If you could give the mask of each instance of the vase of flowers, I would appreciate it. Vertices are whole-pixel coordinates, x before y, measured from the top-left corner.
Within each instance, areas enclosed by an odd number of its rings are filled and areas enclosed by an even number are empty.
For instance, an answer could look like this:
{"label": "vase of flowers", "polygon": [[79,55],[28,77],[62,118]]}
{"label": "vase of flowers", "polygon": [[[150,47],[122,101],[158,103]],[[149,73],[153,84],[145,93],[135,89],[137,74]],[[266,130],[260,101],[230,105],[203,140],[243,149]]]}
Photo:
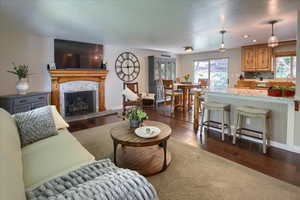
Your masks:
{"label": "vase of flowers", "polygon": [[190,78],[190,74],[188,73],[187,73],[183,75],[183,77],[185,80],[185,82],[189,82]]}
{"label": "vase of flowers", "polygon": [[18,94],[22,95],[26,94],[29,88],[28,79],[27,79],[29,75],[29,66],[27,65],[15,65],[15,63],[12,63],[14,68],[12,69],[14,70],[9,70],[8,72],[18,76],[18,81],[16,85],[16,89]]}
{"label": "vase of flowers", "polygon": [[138,128],[141,124],[143,121],[143,120],[147,119],[147,113],[145,113],[142,109],[138,108],[134,108],[130,110],[126,113],[126,116],[129,121],[130,128]]}

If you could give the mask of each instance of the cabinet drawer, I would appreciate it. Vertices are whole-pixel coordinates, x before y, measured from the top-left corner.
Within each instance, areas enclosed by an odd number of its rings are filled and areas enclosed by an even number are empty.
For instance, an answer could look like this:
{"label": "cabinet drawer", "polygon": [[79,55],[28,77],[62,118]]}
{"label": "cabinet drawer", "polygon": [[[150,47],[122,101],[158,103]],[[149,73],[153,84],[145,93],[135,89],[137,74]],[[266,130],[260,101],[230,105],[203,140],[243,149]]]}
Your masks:
{"label": "cabinet drawer", "polygon": [[17,105],[27,104],[31,102],[30,98],[16,98],[18,99],[14,99],[14,105],[19,106]]}
{"label": "cabinet drawer", "polygon": [[17,113],[24,112],[28,111],[32,109],[31,106],[31,104],[22,104],[24,105],[19,105],[14,107],[13,112],[13,113]]}
{"label": "cabinet drawer", "polygon": [[44,102],[36,102],[31,104],[31,106],[32,104],[31,109],[34,109],[42,107],[47,105],[46,101],[42,101]]}
{"label": "cabinet drawer", "polygon": [[33,102],[47,102],[47,96],[43,95],[44,96],[37,95],[39,96],[34,96],[30,98],[30,101]]}

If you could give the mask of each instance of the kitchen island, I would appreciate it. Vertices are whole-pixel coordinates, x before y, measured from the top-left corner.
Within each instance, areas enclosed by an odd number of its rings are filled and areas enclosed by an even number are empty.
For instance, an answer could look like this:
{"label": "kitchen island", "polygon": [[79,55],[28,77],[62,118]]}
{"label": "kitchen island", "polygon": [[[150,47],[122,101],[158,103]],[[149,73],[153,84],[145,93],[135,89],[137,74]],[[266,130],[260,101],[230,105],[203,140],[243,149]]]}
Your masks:
{"label": "kitchen island", "polygon": [[[293,146],[294,142],[294,125],[295,111],[294,98],[276,97],[268,96],[266,90],[241,89],[233,88],[227,88],[225,89],[209,89],[205,91],[205,101],[213,101],[217,102],[230,104],[231,109],[230,118],[231,123],[230,125],[232,131],[234,128],[234,123],[236,118],[235,113],[235,108],[242,106],[247,106],[259,108],[267,109],[271,111],[271,122],[269,126],[269,132],[270,144],[277,147],[290,150],[289,147]],[[258,119],[248,118],[244,123],[244,127],[258,131],[262,129],[262,124]],[[220,121],[219,113],[213,112],[211,115],[211,120],[216,121]],[[194,126],[197,130],[198,121],[199,120],[195,120]],[[244,136],[244,138],[254,140],[254,139]],[[194,105],[198,105],[197,101]],[[228,131],[227,134],[231,134]],[[194,109],[197,111],[197,108]]]}

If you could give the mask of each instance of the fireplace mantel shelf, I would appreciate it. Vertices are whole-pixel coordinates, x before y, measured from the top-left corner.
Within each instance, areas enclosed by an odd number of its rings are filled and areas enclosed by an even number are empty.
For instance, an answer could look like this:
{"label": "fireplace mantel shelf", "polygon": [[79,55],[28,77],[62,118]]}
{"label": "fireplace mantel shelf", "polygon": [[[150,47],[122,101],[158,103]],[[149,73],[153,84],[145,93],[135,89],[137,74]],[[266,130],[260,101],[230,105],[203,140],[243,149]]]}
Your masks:
{"label": "fireplace mantel shelf", "polygon": [[51,78],[52,85],[51,100],[51,104],[55,105],[59,112],[60,110],[60,89],[59,84],[67,82],[76,81],[91,81],[98,82],[99,84],[99,93],[98,91],[99,97],[99,112],[102,112],[106,110],[105,107],[105,80],[107,76],[108,72],[107,70],[66,70],[58,69],[56,70],[49,70],[49,71]]}

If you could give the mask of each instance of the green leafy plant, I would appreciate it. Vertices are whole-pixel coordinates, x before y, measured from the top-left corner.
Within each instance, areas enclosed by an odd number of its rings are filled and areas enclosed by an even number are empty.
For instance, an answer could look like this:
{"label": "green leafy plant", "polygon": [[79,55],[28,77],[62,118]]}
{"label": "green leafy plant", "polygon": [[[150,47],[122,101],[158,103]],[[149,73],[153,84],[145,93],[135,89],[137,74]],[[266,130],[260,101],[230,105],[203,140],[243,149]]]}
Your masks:
{"label": "green leafy plant", "polygon": [[128,120],[135,120],[142,121],[146,119],[147,119],[147,113],[145,113],[142,109],[138,108],[134,108],[132,109],[128,111],[127,110],[126,116]]}
{"label": "green leafy plant", "polygon": [[13,64],[13,70],[6,71],[8,72],[18,76],[18,78],[19,80],[25,78],[26,78],[30,75],[29,72],[29,66],[24,64],[18,65],[15,64],[15,63],[11,63]]}

